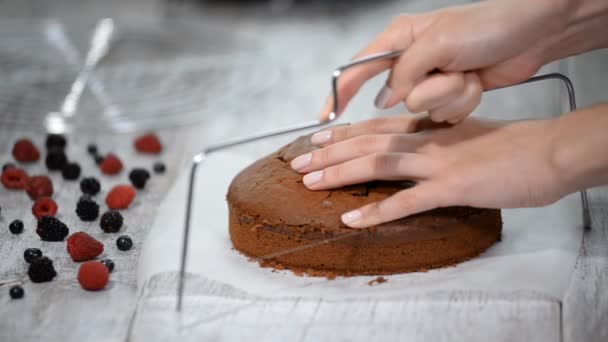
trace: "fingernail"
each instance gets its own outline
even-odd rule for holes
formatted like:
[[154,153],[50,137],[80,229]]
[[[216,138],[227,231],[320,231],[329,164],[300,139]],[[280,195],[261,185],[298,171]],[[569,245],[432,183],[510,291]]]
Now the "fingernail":
[[360,219],[362,216],[361,212],[358,210],[353,210],[342,215],[341,218],[342,222],[347,225],[356,221]]
[[311,161],[312,157],[312,153],[305,153],[307,154],[301,155],[291,161],[291,166],[295,171],[300,170],[309,165]]
[[312,135],[311,140],[312,144],[316,145],[320,145],[326,143],[330,141],[332,135],[332,131],[322,131]]
[[393,93],[391,89],[386,85],[384,85],[377,95],[374,103],[377,109],[385,109],[386,106],[391,98]]
[[323,173],[322,169],[321,171],[316,171],[308,174],[303,177],[303,182],[307,187],[319,182],[322,177]]

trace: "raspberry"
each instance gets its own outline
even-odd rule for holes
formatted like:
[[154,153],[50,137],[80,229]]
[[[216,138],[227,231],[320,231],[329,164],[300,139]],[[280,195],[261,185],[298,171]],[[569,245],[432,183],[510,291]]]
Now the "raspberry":
[[20,234],[23,232],[24,226],[22,221],[20,220],[15,220],[9,224],[9,229],[12,234]]
[[115,233],[119,231],[123,224],[123,218],[121,214],[117,211],[112,210],[103,214],[100,221],[100,226],[103,231],[107,233]]
[[8,189],[24,189],[26,185],[26,181],[28,177],[27,173],[23,170],[18,168],[8,168],[3,172],[0,180],[4,187]]
[[141,168],[134,168],[129,174],[129,178],[134,187],[138,189],[142,189],[144,188],[146,183],[150,177],[150,173],[146,170]]
[[99,213],[99,206],[97,203],[87,196],[83,196],[77,203],[76,213],[82,221],[94,221],[98,217]]
[[47,197],[39,197],[35,202],[32,208],[32,212],[38,221],[42,216],[55,216],[57,212],[58,208],[57,204],[51,198]]
[[69,234],[69,228],[62,222],[54,217],[48,216],[43,216],[38,220],[36,232],[44,241],[63,241],[65,237]]
[[129,236],[125,235],[119,237],[116,242],[117,248],[121,251],[127,251],[131,249],[133,245],[133,241],[132,240]]
[[109,192],[106,198],[106,204],[112,209],[126,209],[131,203],[135,197],[136,193],[132,186],[126,185],[117,185]]
[[53,185],[50,178],[46,176],[40,175],[38,176],[33,176],[28,178],[26,182],[26,186],[25,187],[26,191],[32,200],[35,200],[41,197],[51,197],[53,193]]
[[89,195],[93,196],[99,193],[100,191],[100,184],[98,180],[92,177],[86,177],[88,178],[83,178],[80,183],[80,187],[83,193]]
[[157,154],[161,152],[162,148],[161,144],[157,136],[152,133],[148,133],[137,138],[134,143],[135,148],[138,152],[142,153]]
[[16,167],[15,164],[8,162],[9,163],[5,163],[2,167],[2,172],[3,172],[10,168],[14,168]]
[[29,248],[25,250],[24,254],[24,258],[27,263],[31,263],[34,260],[43,256],[43,254],[41,250],[37,248]]
[[48,152],[45,161],[48,170],[55,171],[61,170],[67,162],[67,157],[63,151],[61,150],[58,151],[54,150]]
[[122,163],[116,155],[109,153],[103,160],[100,165],[101,170],[104,174],[113,175],[117,174],[121,171],[123,167]]
[[90,261],[82,264],[79,269],[78,276],[78,280],[81,285],[83,289],[93,291],[102,290],[107,284],[109,280],[109,272],[108,268],[103,263],[95,261]]
[[153,169],[155,173],[160,174],[164,173],[166,170],[165,164],[161,162],[157,162],[153,165]]
[[32,282],[36,283],[47,282],[51,281],[57,274],[54,268],[52,260],[45,256],[43,256],[33,260],[30,264],[28,271],[28,275]]
[[61,134],[48,134],[46,140],[45,145],[48,151],[49,150],[64,150],[66,146],[67,142],[65,136]]
[[84,232],[76,232],[69,237],[67,241],[67,250],[71,257],[73,261],[78,262],[91,260],[103,253],[104,249],[103,244]]
[[65,180],[75,180],[79,178],[80,176],[81,170],[80,166],[76,163],[71,162],[66,164],[65,164],[62,169],[62,175]]
[[20,162],[32,162],[36,161],[40,158],[40,154],[38,150],[30,140],[24,139],[19,139],[15,144],[13,148],[12,153],[15,159]]

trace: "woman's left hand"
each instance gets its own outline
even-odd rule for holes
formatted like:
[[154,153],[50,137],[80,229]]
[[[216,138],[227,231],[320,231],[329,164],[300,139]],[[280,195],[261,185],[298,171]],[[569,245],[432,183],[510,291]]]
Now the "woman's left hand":
[[310,190],[322,190],[375,180],[416,180],[417,186],[396,193],[387,199],[358,208],[342,215],[342,221],[352,228],[364,228],[436,208],[459,205],[492,208],[525,207],[541,206],[554,202],[567,194],[566,187],[561,184],[560,177],[554,162],[552,127],[553,121],[545,120],[509,122],[489,121],[470,118],[455,126],[432,124],[425,115],[382,118],[347,126],[335,127],[315,134],[311,140],[321,148],[293,160],[291,165],[297,172],[306,173],[302,181]]

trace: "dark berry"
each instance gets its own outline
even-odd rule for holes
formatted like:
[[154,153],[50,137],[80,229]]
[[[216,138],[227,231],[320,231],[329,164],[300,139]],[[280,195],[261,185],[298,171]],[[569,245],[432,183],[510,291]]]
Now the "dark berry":
[[77,204],[76,213],[82,221],[94,221],[98,217],[99,213],[99,205],[89,197],[85,195],[80,198]]
[[96,155],[94,158],[96,164],[99,165],[104,161],[105,157],[101,155]]
[[79,178],[80,176],[81,170],[80,166],[76,163],[71,162],[66,164],[65,164],[62,169],[62,175],[64,179],[69,180],[75,180]]
[[14,168],[16,167],[15,164],[8,162],[10,163],[5,163],[2,168],[2,172],[3,172],[8,169],[10,168]]
[[98,151],[98,149],[96,145],[91,143],[91,144],[88,145],[87,148],[88,153],[92,156],[96,156]]
[[103,231],[107,233],[115,233],[119,231],[123,224],[123,218],[121,214],[117,211],[111,211],[106,212],[102,216],[100,222],[100,226]]
[[48,152],[46,158],[45,163],[48,169],[52,171],[58,170],[62,170],[62,169],[67,162],[67,158],[64,152],[60,150],[59,151],[55,150],[53,150]]
[[9,291],[10,297],[13,299],[19,299],[23,297],[24,295],[24,291],[23,287],[19,285],[14,285],[16,286],[11,287]]
[[69,234],[69,228],[62,222],[55,217],[47,216],[42,216],[38,222],[36,232],[44,241],[63,241],[65,237]]
[[109,272],[111,273],[114,270],[115,266],[114,262],[112,260],[108,259],[104,259],[100,261],[102,263],[107,267]]
[[86,177],[88,178],[83,178],[80,183],[80,187],[83,193],[89,195],[93,196],[99,193],[100,191],[100,184],[98,180],[92,177]]
[[128,236],[124,235],[119,237],[116,242],[117,248],[122,251],[127,251],[131,249],[133,245],[132,239]]
[[153,165],[153,169],[155,173],[160,174],[164,173],[166,170],[165,164],[161,162],[157,162]]
[[61,151],[65,149],[67,142],[65,137],[61,134],[48,134],[46,140],[45,147],[46,145],[47,150],[59,150]]
[[24,258],[27,263],[31,263],[34,260],[38,258],[43,256],[43,254],[41,250],[37,248],[29,248],[25,250],[24,254]]
[[12,234],[20,234],[23,232],[24,226],[23,222],[20,220],[15,220],[11,222],[9,226],[9,229]]
[[28,275],[32,282],[36,283],[47,282],[51,281],[57,274],[54,268],[52,260],[45,256],[34,259],[30,264],[28,271]]
[[134,168],[129,174],[129,178],[134,187],[138,189],[142,189],[145,187],[146,183],[150,177],[150,173],[146,170],[142,168]]

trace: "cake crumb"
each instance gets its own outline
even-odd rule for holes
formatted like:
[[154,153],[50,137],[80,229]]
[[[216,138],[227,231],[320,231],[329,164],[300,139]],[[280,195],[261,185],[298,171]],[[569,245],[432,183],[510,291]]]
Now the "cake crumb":
[[385,278],[381,276],[378,277],[368,282],[369,287],[370,286],[373,286],[378,285],[389,281]]
[[326,208],[331,207],[333,206],[333,202],[332,202],[328,200],[324,200],[321,204],[321,207]]

